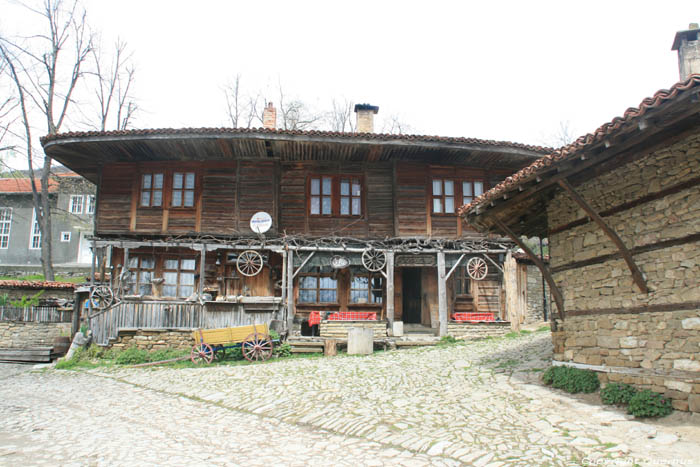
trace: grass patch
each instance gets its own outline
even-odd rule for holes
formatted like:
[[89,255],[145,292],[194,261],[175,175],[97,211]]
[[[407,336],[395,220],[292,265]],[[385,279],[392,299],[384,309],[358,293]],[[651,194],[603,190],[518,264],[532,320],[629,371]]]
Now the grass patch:
[[549,325],[544,325],[546,326],[542,326],[538,328],[537,328],[536,332],[547,332],[551,331],[551,329]]
[[[45,281],[44,274],[31,274],[33,275],[17,276],[19,277],[11,276],[0,276],[0,280],[15,280],[38,281]],[[63,276],[57,275],[54,280],[56,282],[81,283],[86,282],[85,277],[79,276],[75,277]]]
[[509,359],[507,360],[499,363],[495,368],[511,368],[518,365],[520,362],[517,360],[513,359]]

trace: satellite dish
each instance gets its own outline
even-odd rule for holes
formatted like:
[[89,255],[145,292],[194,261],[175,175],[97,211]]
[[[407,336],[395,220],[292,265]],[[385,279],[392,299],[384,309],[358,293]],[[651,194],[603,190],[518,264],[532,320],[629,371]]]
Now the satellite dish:
[[272,219],[270,215],[266,212],[261,211],[254,214],[251,218],[250,223],[250,227],[253,232],[260,234],[267,232],[271,228],[272,224]]

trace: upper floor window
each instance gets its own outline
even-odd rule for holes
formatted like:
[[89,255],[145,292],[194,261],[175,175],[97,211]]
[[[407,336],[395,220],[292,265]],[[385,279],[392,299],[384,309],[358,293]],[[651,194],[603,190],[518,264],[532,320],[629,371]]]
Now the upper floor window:
[[37,221],[36,210],[33,211],[32,225],[30,235],[30,240],[29,249],[41,249],[41,232],[38,220]]
[[11,226],[12,214],[12,208],[6,207],[4,208],[0,208],[0,249],[7,249],[9,246],[9,242]]
[[69,209],[70,213],[77,214],[83,214],[83,207],[84,199],[83,195],[71,195]]
[[94,214],[95,210],[95,201],[96,199],[94,195],[87,195],[86,198],[85,208],[85,212],[88,214]]
[[444,179],[432,179],[432,214],[456,214],[456,209],[459,205],[471,203],[474,198],[483,194],[484,188],[484,182],[480,180],[469,180],[459,181]]
[[164,178],[163,173],[151,173],[147,174],[143,174],[141,181],[141,192],[140,205],[143,207],[158,207],[162,206],[163,190],[163,184]]
[[189,172],[185,173],[179,172],[173,173],[172,198],[172,207],[194,207],[195,176],[195,172]]
[[362,216],[362,183],[359,177],[339,176],[312,176],[309,180],[309,211],[310,215],[319,216]]

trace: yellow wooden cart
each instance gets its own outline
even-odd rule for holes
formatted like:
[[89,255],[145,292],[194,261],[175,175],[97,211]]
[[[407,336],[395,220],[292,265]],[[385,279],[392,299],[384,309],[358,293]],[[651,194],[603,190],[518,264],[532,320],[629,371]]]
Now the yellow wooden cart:
[[263,361],[268,359],[272,356],[274,345],[269,333],[269,329],[267,324],[252,325],[213,329],[196,329],[192,335],[195,342],[191,352],[191,360],[195,363],[210,363],[216,358],[223,358],[227,349],[240,347],[243,355],[248,361]]

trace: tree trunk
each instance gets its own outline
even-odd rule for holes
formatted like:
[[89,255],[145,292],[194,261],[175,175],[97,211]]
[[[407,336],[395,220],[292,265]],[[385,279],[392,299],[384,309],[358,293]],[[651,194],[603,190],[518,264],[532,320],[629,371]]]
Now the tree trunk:
[[52,259],[52,236],[51,209],[49,195],[49,178],[52,159],[45,155],[44,164],[41,174],[41,192],[40,197],[41,209],[36,209],[37,217],[41,233],[41,261],[45,281],[55,281]]

